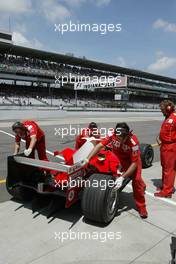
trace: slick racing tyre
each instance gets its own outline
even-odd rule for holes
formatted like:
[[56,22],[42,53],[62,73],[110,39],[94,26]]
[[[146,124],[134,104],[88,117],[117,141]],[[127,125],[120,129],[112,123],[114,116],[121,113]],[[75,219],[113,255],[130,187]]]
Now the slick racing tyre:
[[[113,184],[113,180],[112,176],[103,174],[92,174],[89,179],[89,183],[84,189],[82,199],[82,205],[81,203],[83,214],[86,219],[92,220],[98,222],[106,224],[110,222],[115,216],[117,210],[117,206],[119,199],[119,193],[118,191],[114,191]],[[103,187],[102,185],[101,183],[103,183]],[[96,182],[96,187],[95,185]]]
[[33,191],[29,190],[24,187],[20,186],[14,186],[14,187],[9,185],[9,181],[7,176],[6,181],[6,188],[9,194],[15,199],[21,201],[28,201],[32,200],[34,193]]
[[154,152],[153,147],[149,144],[141,144],[140,147],[141,154],[142,168],[148,168],[152,166],[152,164],[154,157]]

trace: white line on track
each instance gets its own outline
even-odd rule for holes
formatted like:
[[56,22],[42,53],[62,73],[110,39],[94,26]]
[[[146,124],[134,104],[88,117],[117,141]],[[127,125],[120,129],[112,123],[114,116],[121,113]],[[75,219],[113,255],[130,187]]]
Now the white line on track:
[[[159,198],[154,196],[154,193],[148,192],[150,191],[145,191],[145,194],[151,197],[156,200],[160,200],[169,204],[176,206],[176,202],[170,199],[171,198],[166,199],[168,198]],[[131,185],[129,184],[126,186],[132,190],[133,189]]]
[[[151,197],[156,200],[159,200],[172,205],[176,206],[176,202],[175,201],[164,198],[159,198],[154,196],[154,193],[153,193],[146,191],[145,190],[146,195],[150,196]],[[14,135],[2,130],[0,130],[0,133],[2,133],[9,136],[13,138],[15,138],[15,137]],[[54,153],[50,151],[47,150],[46,152],[51,155],[54,156]],[[126,186],[131,189],[132,189],[132,186],[129,184]],[[21,141],[25,142],[24,140]]]

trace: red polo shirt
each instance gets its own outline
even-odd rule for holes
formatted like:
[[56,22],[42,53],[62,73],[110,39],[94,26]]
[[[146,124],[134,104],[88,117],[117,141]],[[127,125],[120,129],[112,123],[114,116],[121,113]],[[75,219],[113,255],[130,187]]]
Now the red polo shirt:
[[36,122],[32,121],[30,121],[26,120],[28,121],[23,121],[22,124],[26,127],[27,131],[27,134],[23,137],[19,137],[21,136],[16,135],[15,140],[17,143],[21,141],[21,139],[23,139],[27,142],[29,142],[30,141],[32,136],[36,136],[37,137],[37,141],[40,141],[43,136],[45,136],[45,135],[42,129],[38,126]]
[[105,146],[108,145],[110,142],[111,144],[113,153],[117,155],[119,157],[120,161],[123,160],[123,161],[127,160],[128,164],[130,161],[130,163],[138,161],[139,158],[140,160],[140,155],[139,142],[136,136],[136,135],[131,134],[123,144],[120,141],[117,136],[114,133],[110,136],[108,136],[100,142]]

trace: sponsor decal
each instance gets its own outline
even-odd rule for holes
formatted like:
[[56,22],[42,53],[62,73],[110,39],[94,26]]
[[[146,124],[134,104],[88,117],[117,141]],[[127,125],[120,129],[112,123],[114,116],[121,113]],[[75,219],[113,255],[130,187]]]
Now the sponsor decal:
[[133,147],[132,148],[133,151],[138,151],[139,150],[139,146],[137,145]]
[[173,119],[169,119],[168,122],[168,123],[172,124],[173,123]]
[[75,194],[74,190],[71,190],[68,194],[68,200],[71,202],[74,198]]

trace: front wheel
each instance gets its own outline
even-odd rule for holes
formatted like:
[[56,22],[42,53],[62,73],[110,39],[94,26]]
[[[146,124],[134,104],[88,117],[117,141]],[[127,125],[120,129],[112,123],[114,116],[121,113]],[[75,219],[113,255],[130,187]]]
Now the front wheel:
[[103,174],[92,174],[89,179],[89,183],[84,189],[82,199],[82,208],[83,214],[87,219],[103,223],[109,223],[115,216],[119,199],[119,193],[118,191],[114,191],[113,184],[113,180],[112,176]]

